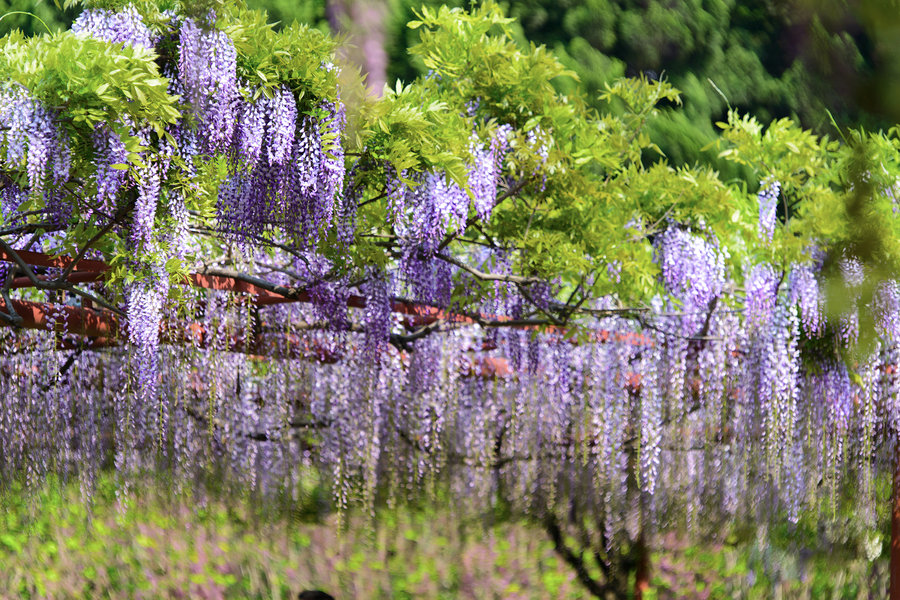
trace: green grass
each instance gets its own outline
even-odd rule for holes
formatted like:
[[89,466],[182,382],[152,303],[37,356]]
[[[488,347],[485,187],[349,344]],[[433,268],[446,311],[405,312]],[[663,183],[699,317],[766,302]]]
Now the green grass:
[[124,508],[117,503],[113,478],[101,478],[90,512],[82,500],[77,485],[62,487],[53,484],[29,501],[19,490],[5,494],[1,500],[4,518],[0,526],[0,598],[293,598],[303,588],[321,588],[341,599],[584,598],[571,570],[557,558],[551,543],[540,532],[512,522],[485,527],[479,522],[460,523],[445,510],[441,515],[423,508],[382,512],[375,518],[356,514],[346,515],[341,528],[336,515],[327,515],[319,522],[309,522],[310,510],[295,509],[187,495],[175,499],[149,487],[135,488]]
[[[90,509],[83,500],[77,484],[63,485],[50,481],[38,494],[13,487],[0,496],[0,598],[225,598],[288,599],[304,588],[322,588],[339,599],[574,599],[587,597],[570,568],[559,559],[544,531],[524,523],[461,518],[440,501],[377,511],[375,518],[355,511],[342,517],[328,513],[320,490],[315,488],[298,503],[249,501],[221,491],[209,497],[191,493],[175,495],[164,485],[147,481],[133,487],[124,505],[117,499],[115,475],[101,475]],[[653,587],[647,599],[848,599],[882,597],[887,575],[884,555],[870,564],[851,538],[827,544],[811,517],[796,527],[775,527],[761,544],[754,534],[734,534],[722,544],[666,535],[655,540]]]

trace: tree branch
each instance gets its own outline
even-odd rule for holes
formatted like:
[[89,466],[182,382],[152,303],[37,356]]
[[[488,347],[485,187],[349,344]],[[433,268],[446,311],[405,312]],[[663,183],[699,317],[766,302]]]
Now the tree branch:
[[[518,180],[503,193],[497,197],[492,208],[495,208],[510,197],[517,194],[532,180],[533,176],[529,176]],[[480,220],[479,216],[476,214],[468,218],[464,226],[454,233],[447,236],[436,249],[439,252],[443,250],[455,239],[475,223]]]
[[486,273],[469,266],[453,257],[436,252],[434,256],[463,270],[480,280],[485,281],[496,281],[512,283],[523,285],[538,283],[543,280],[535,277],[526,277],[514,275],[498,275],[490,273]]
[[83,346],[76,349],[69,355],[67,359],[61,367],[57,375],[52,382],[42,386],[42,391],[46,392],[57,384],[65,375],[72,366],[77,358],[83,351],[84,347]]
[[577,554],[566,545],[562,531],[555,516],[548,511],[543,523],[545,529],[553,542],[557,553],[575,572],[579,580],[590,593],[598,598],[605,598],[606,594],[613,591],[608,585],[602,584],[591,576],[582,556]]
[[92,301],[105,308],[121,316],[126,315],[123,311],[108,302],[102,298],[79,289],[73,284],[66,281],[55,280],[51,281],[43,281],[37,277],[30,267],[9,244],[8,244],[0,237],[0,247],[24,273],[31,283],[36,289],[67,291]]

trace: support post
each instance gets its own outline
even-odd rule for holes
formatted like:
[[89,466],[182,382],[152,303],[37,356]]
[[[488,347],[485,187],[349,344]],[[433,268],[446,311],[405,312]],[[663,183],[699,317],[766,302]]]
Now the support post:
[[637,542],[636,551],[636,555],[637,563],[635,573],[635,577],[634,600],[643,600],[645,592],[650,588],[650,560],[649,551],[643,533],[641,533]]
[[895,459],[892,490],[892,504],[891,537],[889,570],[890,574],[890,600],[900,600],[900,439],[896,439],[895,444]]

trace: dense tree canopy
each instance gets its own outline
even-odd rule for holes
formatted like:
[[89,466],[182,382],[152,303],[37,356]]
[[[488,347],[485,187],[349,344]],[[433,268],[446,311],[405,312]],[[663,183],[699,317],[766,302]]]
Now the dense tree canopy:
[[[831,118],[841,127],[889,128],[898,118],[891,106],[890,82],[896,79],[896,6],[881,0],[848,3],[745,1],[677,2],[618,0],[566,0],[562,2],[531,0],[510,3],[511,15],[519,19],[522,37],[549,46],[578,77],[594,107],[609,110],[598,95],[606,84],[621,76],[664,77],[683,92],[684,106],[666,112],[647,128],[652,138],[674,164],[706,162],[730,173],[740,173],[706,147],[717,136],[715,122],[723,119],[730,107],[750,113],[763,122],[789,117],[817,133],[835,134]],[[394,0],[393,37],[391,74],[406,81],[424,66],[405,51],[416,35],[405,27],[422,1]],[[575,88],[572,80],[561,80],[556,84],[567,91]]]
[[162,468],[182,484],[197,473],[223,472],[225,484],[269,494],[292,489],[301,467],[314,464],[330,474],[337,504],[413,493],[427,477],[447,479],[459,496],[482,508],[498,501],[542,518],[567,557],[557,514],[569,514],[571,526],[590,526],[603,578],[578,575],[597,595],[624,586],[635,557],[655,529],[694,525],[703,506],[705,527],[747,516],[794,519],[847,493],[863,502],[866,527],[875,528],[874,477],[888,462],[898,422],[898,232],[896,228],[899,132],[844,131],[840,140],[819,137],[784,118],[767,124],[731,110],[714,145],[720,157],[744,168],[752,182],[723,181],[712,168],[646,160],[655,146],[648,129],[661,104],[678,105],[679,92],[663,79],[619,79],[604,86],[599,102],[555,83],[572,75],[546,47],[516,43],[511,19],[491,2],[471,11],[424,8],[410,26],[420,37],[410,51],[429,71],[348,113],[342,101],[332,38],[300,23],[273,29],[265,13],[234,3],[88,2],[69,31],[29,36],[16,31],[0,39],[0,153],[3,351],[0,355],[0,473],[34,483],[49,470],[81,476],[88,494],[94,472],[111,460],[122,474],[124,491],[133,469]]

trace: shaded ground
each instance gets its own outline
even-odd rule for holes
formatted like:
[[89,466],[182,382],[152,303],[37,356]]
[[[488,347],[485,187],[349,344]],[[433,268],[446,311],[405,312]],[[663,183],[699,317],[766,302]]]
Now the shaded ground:
[[[489,526],[478,520],[461,522],[448,512],[428,509],[381,511],[376,521],[356,514],[339,523],[335,514],[313,523],[304,512],[267,511],[265,520],[245,502],[228,504],[220,500],[195,498],[172,501],[169,496],[146,490],[133,491],[124,510],[119,505],[111,480],[102,480],[89,514],[75,484],[63,492],[51,487],[33,503],[23,501],[21,493],[0,496],[0,598],[294,598],[302,588],[321,588],[341,599],[571,599],[587,597],[542,530],[522,524],[500,523]],[[796,549],[797,534],[774,531],[769,544],[691,544],[673,536],[657,539],[651,599],[882,598],[886,583],[884,558],[872,563],[851,554]]]

